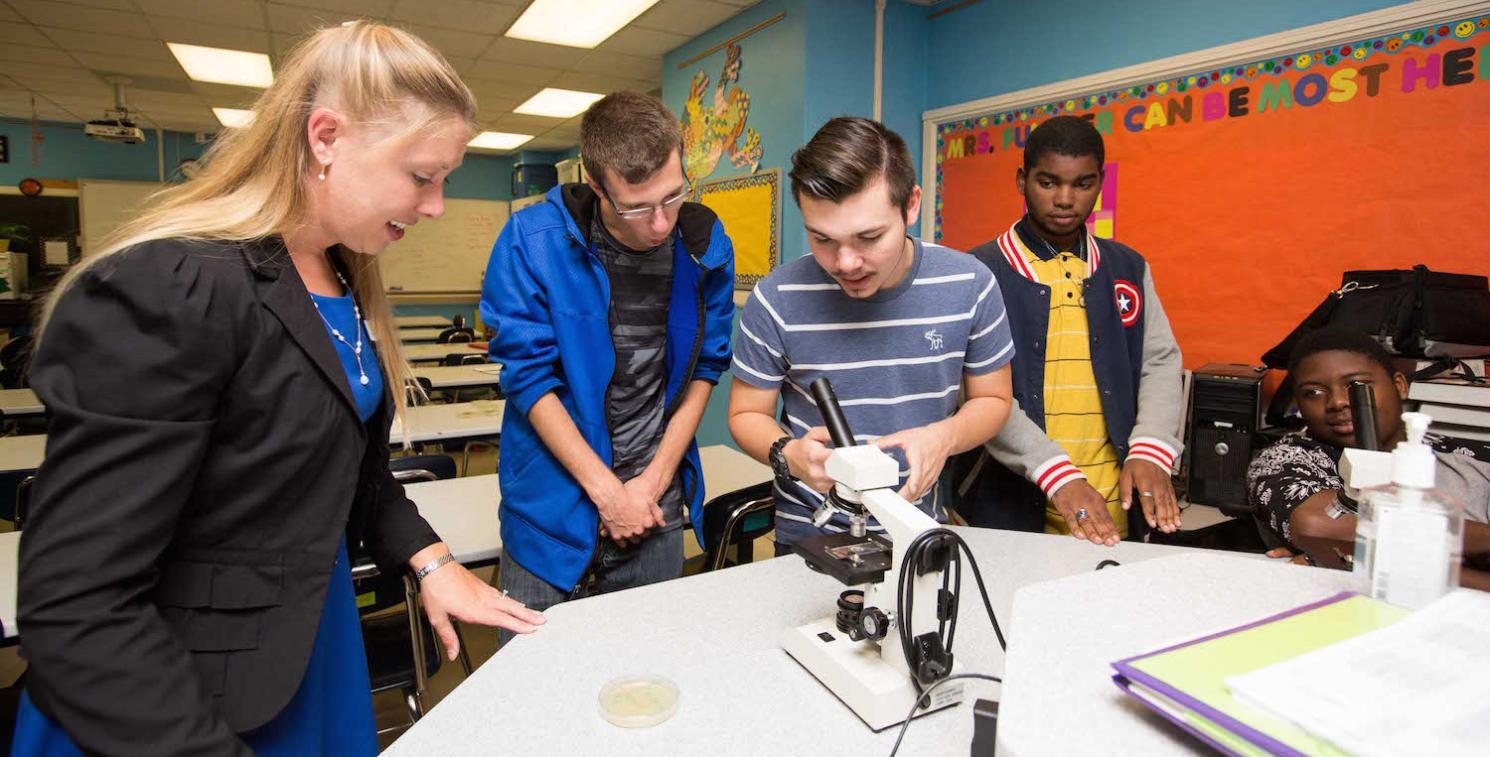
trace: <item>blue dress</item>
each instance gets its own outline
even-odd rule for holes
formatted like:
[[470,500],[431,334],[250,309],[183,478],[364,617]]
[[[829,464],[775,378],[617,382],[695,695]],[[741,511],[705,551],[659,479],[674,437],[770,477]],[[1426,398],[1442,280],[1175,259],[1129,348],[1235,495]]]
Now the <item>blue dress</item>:
[[[379,750],[370,691],[370,681],[344,537],[337,553],[314,646],[300,687],[285,708],[267,724],[239,736],[257,755],[376,755]],[[381,402],[384,382],[368,332],[356,321],[350,296],[327,297],[311,295],[328,324],[328,338],[332,325],[346,336],[352,347],[332,338],[348,378],[361,420],[366,423]],[[11,750],[14,755],[57,757],[81,757],[82,753],[63,729],[36,708],[26,693],[22,693]],[[360,330],[363,347],[361,371],[353,350]],[[369,380],[365,386],[360,382],[364,369]]]

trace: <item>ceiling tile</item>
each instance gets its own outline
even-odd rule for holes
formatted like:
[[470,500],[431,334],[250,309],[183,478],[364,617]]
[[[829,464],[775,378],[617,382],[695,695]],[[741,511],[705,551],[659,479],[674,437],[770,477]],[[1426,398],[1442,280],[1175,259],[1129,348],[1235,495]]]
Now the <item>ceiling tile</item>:
[[160,17],[151,17],[150,22],[159,34],[159,38],[169,42],[178,42],[197,45],[264,53],[269,53],[269,35],[266,31],[203,23],[184,19]]
[[175,61],[163,62],[98,53],[74,52],[73,56],[82,65],[92,70],[143,76],[185,80],[187,78],[182,68]]
[[46,0],[9,0],[11,8],[28,21],[39,26],[45,26],[120,34],[139,37],[153,37],[154,33],[141,15],[137,13],[74,5]]
[[590,51],[578,48],[540,43],[498,36],[492,43],[483,56],[483,60],[488,60],[546,67],[563,68],[574,64],[588,55]]
[[88,71],[80,66],[71,67],[25,63],[7,62],[4,68],[7,75],[35,89],[35,81],[82,81],[97,82],[96,77]]
[[265,28],[265,17],[263,3],[253,0],[213,0],[206,2],[199,0],[134,0],[146,15],[189,19],[223,25],[236,26],[261,30]]
[[464,57],[480,57],[493,40],[493,35],[472,33],[404,23],[401,27],[415,34],[447,56]]
[[617,91],[628,90],[646,92],[654,87],[649,81],[582,72],[566,72],[555,78],[550,86],[606,94]]
[[43,47],[50,47],[54,45],[39,28],[23,22],[8,23],[0,23],[0,44],[16,44]]
[[333,11],[351,17],[386,18],[391,11],[394,0],[281,0],[287,4]]
[[493,122],[497,130],[502,131],[529,134],[543,134],[558,124],[563,122],[559,119],[509,113],[498,117]]
[[487,116],[495,115],[493,108],[483,104],[488,102],[505,101],[512,101],[512,108],[539,92],[543,85],[483,80],[471,77],[465,77],[465,82],[482,105],[482,112]]
[[[60,80],[36,79],[32,80],[42,88],[48,96],[72,96],[105,97],[112,99],[112,89],[96,77],[90,74],[86,79],[70,80]],[[38,87],[29,86],[24,80],[19,83],[31,90]],[[22,78],[17,76],[11,78],[18,79]]]
[[649,79],[661,76],[661,59],[656,57],[645,57],[598,51],[594,51],[571,67],[575,71],[606,74],[635,79]]
[[135,10],[130,0],[66,0],[66,2],[77,5],[82,5],[97,8],[102,8],[130,12]]
[[659,57],[689,40],[691,36],[630,26],[618,32],[601,44],[597,49],[601,51],[621,53],[651,57],[655,56]]
[[741,8],[705,0],[663,0],[633,21],[633,26],[682,34],[691,38],[708,30],[739,13]]
[[207,105],[221,107],[248,108],[259,98],[262,92],[256,89],[215,83],[189,81],[189,90],[194,93]]
[[176,61],[163,42],[157,39],[147,39],[65,29],[47,28],[42,33],[58,46],[66,50],[124,56],[148,60],[171,62]]
[[561,69],[529,66],[519,64],[482,61],[470,71],[469,78],[482,81],[494,81],[545,86],[556,77],[563,73]]
[[[32,63],[44,65],[74,66],[78,65],[76,61],[64,51],[53,47],[35,47],[26,45],[6,44],[0,46],[0,61],[22,63]],[[0,65],[0,71],[5,68]]]
[[440,0],[434,3],[427,0],[397,0],[390,15],[392,21],[404,23],[417,23],[427,26],[496,35],[503,33],[519,15],[519,9],[515,7],[495,5],[474,0]]
[[352,12],[318,8],[311,8],[274,3],[269,3],[266,7],[270,28],[275,32],[293,35],[303,35],[319,29],[335,25],[344,21],[367,17],[364,12]]

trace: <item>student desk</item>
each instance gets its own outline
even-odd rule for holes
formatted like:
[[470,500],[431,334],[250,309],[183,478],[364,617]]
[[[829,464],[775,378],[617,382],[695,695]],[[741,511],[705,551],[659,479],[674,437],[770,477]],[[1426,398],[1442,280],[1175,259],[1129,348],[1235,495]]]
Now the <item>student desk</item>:
[[[640,755],[673,754],[728,754],[887,755],[897,733],[893,728],[876,734],[779,647],[785,629],[831,614],[842,585],[810,570],[798,557],[785,557],[558,605],[547,611],[547,625],[503,648],[392,745],[387,755],[508,753]],[[1135,543],[1103,548],[1067,537],[957,527],[973,549],[1000,621],[1011,643],[1009,659],[998,649],[971,576],[965,576],[955,654],[966,671],[1010,675],[999,732],[1021,747],[1008,753],[1189,754],[1199,749],[1166,723],[1132,712],[1110,680],[1109,662],[1173,639],[1289,608],[1336,592],[1339,578],[1329,572],[1222,553]],[[671,719],[653,728],[630,730],[610,726],[599,714],[596,696],[605,681],[631,673],[657,673],[674,680],[682,691],[679,710]],[[996,684],[969,680],[962,705],[922,717],[910,726],[901,755],[967,755],[971,737],[973,699],[999,697]],[[1026,663],[1037,652],[1047,661],[1068,654],[1057,677]],[[1117,559],[1121,566],[1092,573],[1101,559]],[[1060,707],[1040,696],[1040,691],[1061,693]],[[1065,600],[1065,591],[1077,591],[1090,605]],[[1080,577],[1040,587],[1038,583],[1072,576]]]
[[417,343],[436,343],[438,338],[446,329],[434,328],[413,328],[409,329],[401,329],[397,332],[401,342],[407,345]]
[[[498,513],[500,494],[498,475],[483,475],[404,485],[406,492],[461,564],[477,566],[498,562],[502,551]],[[704,466],[706,494],[711,497],[770,479],[769,469],[740,452],[721,444],[701,449]],[[16,635],[16,586],[19,532],[0,533],[0,620],[6,640],[13,642]]]
[[[407,409],[410,441],[416,443],[465,440],[500,436],[505,401],[500,400],[414,406]],[[390,445],[396,448],[404,444],[400,423],[396,419],[390,429]]]
[[47,436],[42,434],[0,437],[0,473],[28,472],[37,470],[43,461]]
[[452,320],[437,316],[406,316],[393,318],[397,329],[434,328],[444,329],[453,327]]
[[35,416],[44,414],[45,408],[35,393],[29,389],[8,389],[0,391],[0,416],[7,417]]
[[440,362],[448,355],[452,354],[463,355],[476,355],[485,356],[485,343],[481,343],[478,347],[473,347],[473,343],[449,343],[447,344],[406,344],[403,348],[405,359],[412,363],[421,362]]
[[413,373],[416,377],[427,378],[434,389],[465,388],[487,386],[498,386],[500,377],[500,365],[492,363],[482,365],[444,366],[418,366],[413,368]]

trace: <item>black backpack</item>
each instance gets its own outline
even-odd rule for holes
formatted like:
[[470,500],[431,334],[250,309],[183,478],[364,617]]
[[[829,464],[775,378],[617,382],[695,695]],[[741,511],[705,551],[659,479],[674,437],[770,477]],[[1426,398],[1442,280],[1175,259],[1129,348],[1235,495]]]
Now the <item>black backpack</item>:
[[1391,354],[1404,357],[1431,358],[1475,358],[1490,355],[1490,284],[1485,276],[1434,272],[1422,264],[1406,270],[1350,271],[1343,274],[1341,287],[1328,295],[1289,335],[1262,356],[1263,363],[1271,368],[1286,368],[1292,347],[1304,334],[1325,327],[1342,328],[1374,336]]

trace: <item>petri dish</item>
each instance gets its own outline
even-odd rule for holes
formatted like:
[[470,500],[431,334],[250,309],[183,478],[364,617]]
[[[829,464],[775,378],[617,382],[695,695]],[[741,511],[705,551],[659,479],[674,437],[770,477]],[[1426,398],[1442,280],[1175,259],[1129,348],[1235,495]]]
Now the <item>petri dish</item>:
[[598,703],[603,717],[612,724],[628,728],[642,728],[654,726],[668,720],[677,710],[680,696],[678,687],[669,678],[653,675],[627,675],[610,680],[600,688]]

